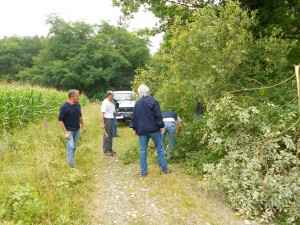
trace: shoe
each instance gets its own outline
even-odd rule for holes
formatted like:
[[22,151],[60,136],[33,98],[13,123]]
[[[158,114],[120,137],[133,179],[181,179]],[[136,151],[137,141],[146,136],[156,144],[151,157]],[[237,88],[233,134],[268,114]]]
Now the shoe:
[[118,152],[113,151],[112,152],[114,155]]
[[148,173],[144,173],[146,174],[141,174],[141,176],[142,178],[147,176]]
[[115,137],[120,137],[118,134],[116,135],[113,136]]
[[69,167],[71,168],[75,168],[77,167],[73,164],[70,164]]
[[113,153],[111,152],[110,152],[103,153],[107,156],[113,156]]
[[167,174],[169,174],[173,171],[170,169],[165,170],[161,169],[160,174],[162,173]]

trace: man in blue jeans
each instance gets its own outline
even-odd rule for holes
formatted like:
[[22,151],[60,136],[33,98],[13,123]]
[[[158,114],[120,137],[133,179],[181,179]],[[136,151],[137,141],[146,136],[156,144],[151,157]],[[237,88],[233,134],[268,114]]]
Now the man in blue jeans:
[[174,157],[173,156],[173,150],[175,139],[175,135],[178,135],[182,127],[182,121],[179,117],[176,112],[172,111],[166,111],[162,113],[163,120],[165,124],[164,131],[162,134],[162,138],[164,143],[167,133],[168,135],[168,145],[167,156],[170,158]]
[[80,124],[81,124],[83,132],[86,132],[86,129],[84,125],[81,111],[81,107],[78,101],[80,97],[80,94],[78,90],[69,90],[68,95],[68,100],[61,106],[58,118],[59,124],[63,131],[66,139],[67,149],[67,161],[68,165],[72,168],[74,168],[74,153],[75,153],[79,138],[80,134]]
[[147,149],[150,137],[154,143],[157,150],[158,158],[158,162],[161,172],[166,174],[171,173],[171,170],[167,168],[167,164],[166,159],[164,152],[164,148],[162,139],[161,135],[164,131],[164,122],[163,122],[159,103],[153,98],[149,96],[150,91],[148,87],[144,84],[139,86],[138,91],[140,98],[136,103],[133,112],[133,116],[131,121],[130,126],[135,132],[135,134],[139,136],[140,156],[140,160],[141,176],[146,176],[148,172],[147,161]]

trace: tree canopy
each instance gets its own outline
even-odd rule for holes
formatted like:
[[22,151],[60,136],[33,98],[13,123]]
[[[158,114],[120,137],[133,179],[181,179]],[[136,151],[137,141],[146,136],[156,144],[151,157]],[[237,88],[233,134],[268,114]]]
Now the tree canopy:
[[[300,188],[299,171],[300,167],[298,157],[300,122],[297,104],[297,91],[294,70],[294,63],[299,63],[299,41],[296,35],[287,37],[293,29],[284,30],[281,22],[270,20],[263,24],[260,12],[252,11],[238,1],[228,1],[217,6],[199,8],[189,15],[188,22],[180,16],[176,17],[172,26],[168,28],[168,35],[159,51],[148,64],[146,68],[138,70],[133,83],[134,90],[142,83],[147,84],[155,98],[160,102],[162,109],[176,111],[185,124],[182,134],[176,141],[173,160],[186,163],[188,172],[201,175],[221,185],[226,191],[229,201],[237,212],[249,218],[267,222],[280,218],[279,224],[296,224],[300,223],[299,208],[299,198]],[[196,118],[196,107],[199,102],[206,106],[206,113]]]
[[80,21],[74,22],[67,22],[57,16],[53,15],[48,18],[47,22],[51,27],[45,46],[34,60],[34,66],[19,72],[18,77],[22,82],[32,82],[65,90],[73,87],[85,92],[88,97],[97,98],[102,97],[103,93],[109,89],[118,90],[129,89],[134,76],[134,71],[139,67],[143,67],[150,57],[148,46],[148,38],[129,32],[123,28],[119,27],[115,27],[105,22],[98,25],[91,25]]
[[18,37],[15,36],[11,37],[5,37],[2,39],[0,39],[0,79],[8,81],[13,81],[17,80],[16,74],[26,68],[29,68],[33,66],[33,57],[37,56],[43,47],[43,38],[36,37]]

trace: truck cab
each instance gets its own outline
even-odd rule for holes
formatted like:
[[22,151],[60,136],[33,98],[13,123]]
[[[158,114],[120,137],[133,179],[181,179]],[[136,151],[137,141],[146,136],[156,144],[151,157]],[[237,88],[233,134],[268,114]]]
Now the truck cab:
[[121,121],[130,120],[132,119],[133,109],[135,105],[137,97],[136,93],[132,91],[114,91],[114,99],[119,103],[119,107],[116,111],[116,119]]

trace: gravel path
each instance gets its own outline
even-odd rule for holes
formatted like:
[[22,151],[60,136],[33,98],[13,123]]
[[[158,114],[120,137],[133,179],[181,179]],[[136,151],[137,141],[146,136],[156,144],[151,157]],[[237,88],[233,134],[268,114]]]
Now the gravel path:
[[[197,177],[184,174],[181,170],[180,165],[174,164],[169,164],[169,168],[174,171],[170,174],[164,174],[160,175],[156,159],[151,154],[148,158],[148,174],[145,178],[141,178],[139,174],[139,166],[138,162],[128,165],[124,165],[119,158],[132,142],[138,142],[137,137],[134,136],[132,130],[128,128],[128,124],[120,124],[118,127],[120,137],[114,139],[113,144],[113,148],[117,151],[117,155],[112,157],[103,155],[102,150],[100,150],[97,166],[95,166],[94,176],[96,183],[93,189],[91,202],[86,208],[90,217],[90,224],[95,225],[102,225],[116,224],[127,225],[134,224],[175,225],[180,224],[187,225],[191,224],[208,225],[239,225],[256,224],[256,223],[237,217],[226,201],[224,193],[217,190]],[[99,148],[102,144],[99,135],[102,132],[99,126],[94,126],[94,124],[100,124],[99,116],[97,111],[99,106],[95,104],[86,109],[89,111],[86,121],[90,128],[90,135],[92,135],[90,140],[84,139],[89,148]]]
[[94,198],[90,207],[91,217],[91,224],[171,224],[177,224],[230,225],[257,224],[252,222],[238,218],[226,203],[222,195],[203,182],[198,180],[194,177],[180,173],[180,168],[176,165],[170,165],[174,172],[167,175],[160,175],[159,170],[155,165],[150,165],[151,171],[147,177],[141,178],[138,174],[139,168],[137,164],[125,165],[115,156],[113,157],[101,156],[102,163],[96,173],[97,184],[95,190]]

